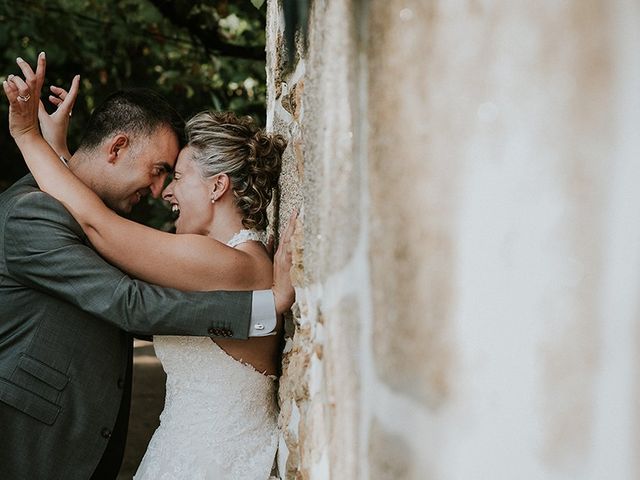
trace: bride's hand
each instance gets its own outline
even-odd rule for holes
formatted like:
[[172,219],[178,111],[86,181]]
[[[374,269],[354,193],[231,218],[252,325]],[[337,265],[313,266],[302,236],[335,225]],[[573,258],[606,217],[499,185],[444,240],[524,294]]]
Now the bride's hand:
[[274,271],[272,291],[274,296],[276,311],[278,315],[282,315],[291,308],[295,300],[295,292],[290,275],[290,271],[292,267],[292,239],[296,224],[298,212],[297,210],[292,213],[287,226],[280,240],[280,244],[275,254],[273,267]]
[[51,86],[52,95],[49,96],[49,101],[56,106],[56,110],[50,114],[48,114],[41,100],[39,103],[39,110],[38,115],[42,134],[45,139],[58,155],[61,155],[68,159],[71,155],[67,146],[67,134],[72,111],[79,89],[79,84],[80,76],[76,75],[73,79],[71,86],[68,92],[63,88],[55,86]]
[[12,136],[16,142],[23,138],[27,138],[29,135],[38,134],[38,106],[41,89],[44,82],[44,78],[46,63],[44,51],[38,56],[36,72],[34,73],[29,64],[19,57],[17,63],[24,76],[24,80],[18,76],[13,75],[9,75],[3,83],[3,88],[10,104],[9,115],[9,128]]

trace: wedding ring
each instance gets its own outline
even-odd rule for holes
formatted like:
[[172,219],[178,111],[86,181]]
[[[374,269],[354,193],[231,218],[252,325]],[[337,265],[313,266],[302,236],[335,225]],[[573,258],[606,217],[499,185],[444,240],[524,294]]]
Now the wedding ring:
[[17,98],[19,101],[26,102],[31,98],[31,96],[28,92],[27,94],[23,96],[24,95],[18,95]]

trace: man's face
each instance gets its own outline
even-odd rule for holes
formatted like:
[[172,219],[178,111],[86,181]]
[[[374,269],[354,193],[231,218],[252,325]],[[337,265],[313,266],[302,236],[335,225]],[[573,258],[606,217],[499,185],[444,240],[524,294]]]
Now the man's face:
[[138,135],[130,138],[130,142],[126,149],[120,152],[120,157],[116,162],[109,165],[100,196],[109,207],[121,214],[129,213],[134,205],[138,203],[145,195],[150,194],[155,198],[159,197],[168,174],[173,168],[179,152],[179,145],[177,137],[170,128],[164,126],[159,128],[149,136]]

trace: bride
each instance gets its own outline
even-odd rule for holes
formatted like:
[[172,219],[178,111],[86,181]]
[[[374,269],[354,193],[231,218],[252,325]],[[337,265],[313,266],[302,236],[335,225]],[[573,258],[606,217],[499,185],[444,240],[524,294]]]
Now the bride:
[[[254,290],[271,288],[272,264],[264,245],[268,206],[278,179],[285,142],[280,135],[268,135],[247,118],[239,118],[231,113],[201,112],[188,121],[185,129],[187,144],[178,157],[173,180],[162,194],[177,216],[175,235],[151,229],[118,216],[66,168],[39,132],[37,114],[32,102],[19,101],[18,95],[40,98],[40,87],[29,65],[21,61],[20,66],[28,81],[15,77],[2,84],[10,103],[10,130],[40,188],[62,202],[82,227],[93,245],[107,260],[133,276],[158,285],[187,290]],[[154,336],[154,346],[167,374],[165,409],[134,479],[213,479],[246,480],[267,479],[271,471],[277,445],[276,375],[280,356],[280,336],[274,335],[242,341],[204,337]],[[77,91],[77,77],[69,95],[61,91],[58,111],[67,115]],[[38,65],[37,76],[44,77],[44,61]],[[295,223],[292,217],[288,229]]]

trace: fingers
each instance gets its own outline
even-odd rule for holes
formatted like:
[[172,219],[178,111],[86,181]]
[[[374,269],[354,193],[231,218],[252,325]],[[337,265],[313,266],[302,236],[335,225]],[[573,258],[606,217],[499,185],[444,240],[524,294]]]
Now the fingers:
[[51,85],[50,88],[54,95],[50,96],[54,98],[55,98],[61,102],[65,99],[67,95],[67,91],[63,88],[57,86]]
[[25,78],[25,83],[29,85],[29,87],[33,89],[33,93],[39,97],[42,84],[43,86],[46,67],[46,58],[44,52],[41,52],[38,56],[36,67],[36,72],[34,73],[30,65],[19,56],[16,61]]
[[66,89],[54,85],[50,86],[50,89],[53,94],[48,96],[49,102],[56,106],[56,112],[52,115],[57,116],[57,114],[71,116],[72,112],[79,90],[80,76],[76,75],[72,81],[69,91],[65,90]]
[[51,95],[48,98],[51,103],[57,107],[62,104],[63,100],[55,96]]
[[17,89],[14,84],[7,80],[3,81],[3,89],[10,103],[12,103],[15,101],[18,94]]
[[15,75],[9,75],[3,84],[3,88],[8,97],[10,106],[9,111],[9,130],[12,136],[17,142],[19,138],[23,138],[27,134],[38,131],[39,90],[37,89],[38,81],[30,66],[23,59],[18,59],[18,63],[25,77],[25,79]]
[[41,52],[38,56],[35,77],[36,75],[36,85],[38,96],[40,95],[40,92],[44,83],[46,67],[46,57],[44,52]]
[[10,101],[10,102],[15,101],[18,94],[18,90],[15,84],[11,81],[14,76],[10,75],[6,78],[8,79],[3,82],[3,88],[6,94]]
[[56,86],[51,86],[50,89],[54,95],[49,95],[49,101],[57,107],[60,112],[71,115],[71,113],[77,97],[79,89],[80,76],[76,75],[73,79],[70,89],[68,92],[63,88]]
[[292,213],[290,217],[289,221],[282,238],[284,243],[285,242],[289,242],[290,241],[294,231],[298,214],[298,212],[296,208]]
[[32,96],[39,98],[46,67],[46,60],[43,52],[38,57],[36,70],[35,74],[29,64],[20,57],[16,59],[17,64],[25,78],[23,80],[20,76],[11,75],[7,78],[8,88],[3,86],[8,95],[14,95],[17,100],[27,102]]
[[284,264],[290,267],[292,255],[292,250],[290,246],[295,229],[298,215],[297,208],[290,216],[289,222],[280,239],[280,243],[274,257]]
[[13,75],[10,75],[7,80],[3,82],[3,88],[8,99],[11,108],[23,107],[16,104],[20,103],[17,99],[20,93],[17,87],[12,81]]
[[76,75],[73,79],[69,92],[63,98],[63,104],[68,110],[70,112],[74,105],[78,94],[80,81],[80,75]]
[[26,82],[35,82],[36,76],[29,64],[20,57],[17,57],[16,61],[25,78]]
[[31,89],[23,79],[14,75],[8,76],[8,81],[14,85],[17,90],[18,95],[25,97],[31,96]]
[[273,287],[274,297],[276,301],[276,310],[278,314],[282,314],[290,309],[295,300],[295,290],[292,284],[291,273],[293,257],[292,239],[296,226],[298,214],[296,209],[289,218],[289,222],[281,237],[281,242],[274,259],[274,280]]

